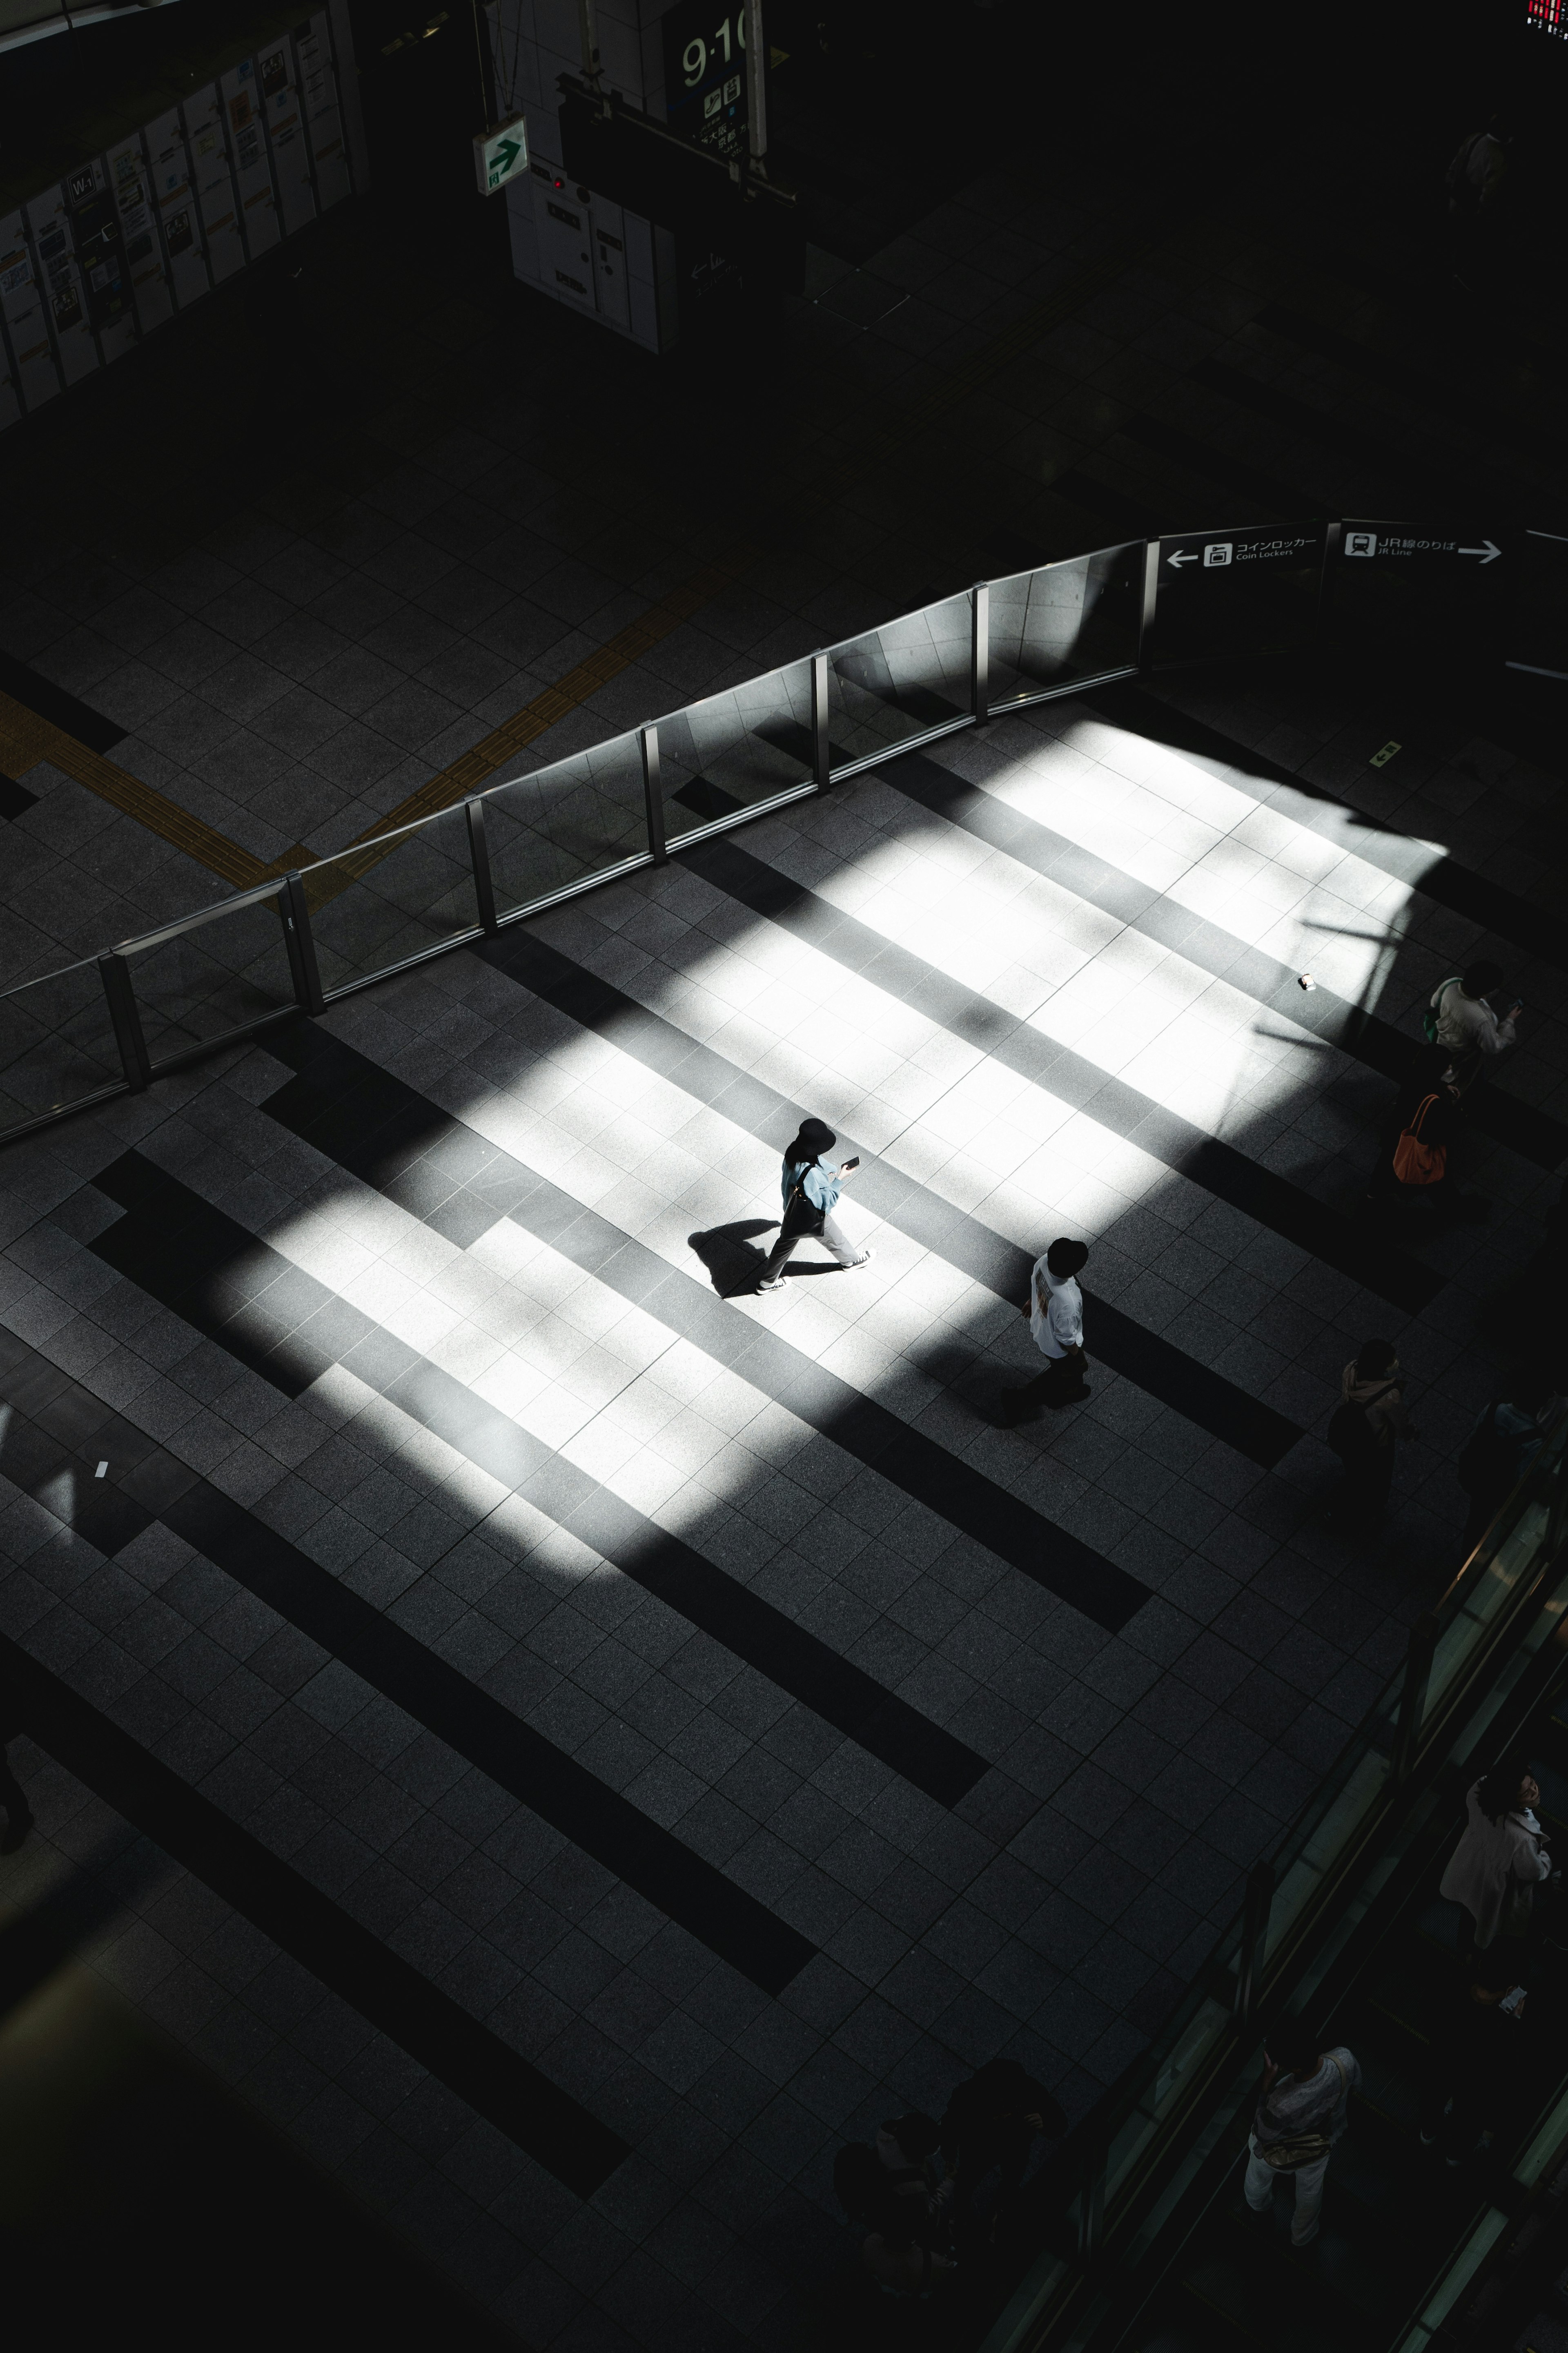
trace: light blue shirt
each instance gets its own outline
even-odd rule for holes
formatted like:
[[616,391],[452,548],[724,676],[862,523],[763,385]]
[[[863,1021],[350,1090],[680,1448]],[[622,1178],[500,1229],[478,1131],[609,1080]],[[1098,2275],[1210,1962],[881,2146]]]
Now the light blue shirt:
[[824,1157],[813,1162],[784,1162],[782,1168],[781,1195],[785,1206],[797,1181],[804,1177],[803,1190],[807,1200],[826,1214],[830,1214],[841,1193],[837,1165]]

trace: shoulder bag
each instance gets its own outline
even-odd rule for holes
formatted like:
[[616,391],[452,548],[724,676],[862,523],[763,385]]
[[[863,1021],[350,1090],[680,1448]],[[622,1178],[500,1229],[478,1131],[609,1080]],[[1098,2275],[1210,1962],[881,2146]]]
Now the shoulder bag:
[[1427,1145],[1421,1136],[1425,1119],[1437,1099],[1435,1093],[1425,1096],[1397,1141],[1393,1158],[1394,1174],[1401,1186],[1422,1187],[1442,1181],[1447,1173],[1447,1145]]
[[[1332,2147],[1325,2129],[1302,2132],[1268,2146],[1259,2145],[1258,2153],[1272,2171],[1292,2172],[1327,2158]],[[1348,2090],[1348,2080],[1342,2063],[1331,2053],[1331,2062],[1341,2078],[1342,2090]],[[1260,2102],[1258,2111],[1260,2116],[1266,2102]],[[1255,2124],[1254,2137],[1258,2137]]]
[[824,1229],[826,1212],[813,1204],[805,1191],[805,1172],[794,1183],[785,1203],[780,1230],[782,1240],[820,1237]]

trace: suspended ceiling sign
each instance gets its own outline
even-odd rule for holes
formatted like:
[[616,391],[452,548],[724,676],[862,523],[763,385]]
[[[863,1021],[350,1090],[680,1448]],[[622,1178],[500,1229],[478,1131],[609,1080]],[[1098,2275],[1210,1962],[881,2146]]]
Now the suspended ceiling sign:
[[664,57],[666,111],[670,126],[693,143],[738,159],[746,151],[747,100],[744,0],[682,0],[661,19]]
[[1247,528],[1216,534],[1187,534],[1161,540],[1161,581],[1171,572],[1184,577],[1268,565],[1299,564],[1316,555],[1323,541],[1321,525],[1310,525],[1299,529]]
[[475,136],[474,142],[477,185],[481,195],[490,195],[528,168],[529,160],[524,116],[520,113],[503,124],[496,125]]
[[1343,527],[1342,554],[1346,562],[1454,564],[1463,568],[1489,566],[1497,562],[1504,552],[1489,533],[1481,532],[1421,532],[1401,525],[1347,520]]

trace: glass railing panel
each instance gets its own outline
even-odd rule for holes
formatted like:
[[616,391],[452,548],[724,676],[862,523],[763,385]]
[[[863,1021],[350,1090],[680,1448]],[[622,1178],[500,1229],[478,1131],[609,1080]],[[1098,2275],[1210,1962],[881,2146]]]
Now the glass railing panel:
[[242,1030],[297,1002],[277,892],[217,911],[171,937],[158,936],[146,945],[132,942],[124,951],[151,1062],[154,1068],[182,1052]]
[[1111,2134],[1108,2148],[1105,2191],[1108,2201],[1117,2197],[1128,2176],[1165,2126],[1165,2119],[1184,2097],[1194,2073],[1217,2049],[1229,2031],[1230,2010],[1210,1997],[1204,1998],[1194,2014],[1184,2018],[1163,2049],[1155,2057],[1138,2104]]
[[484,797],[485,825],[497,910],[500,915],[576,886],[648,850],[643,769],[639,737],[633,732],[488,792]]
[[830,649],[828,659],[830,763],[832,773],[896,752],[900,745],[964,723],[972,712],[973,628],[970,598],[963,596],[942,601]]
[[0,997],[0,1134],[87,1099],[124,1078],[97,962],[87,960],[19,986]]
[[666,840],[673,847],[681,835],[725,818],[740,816],[751,807],[810,781],[815,772],[812,731],[811,665],[804,660],[703,701],[658,722],[658,735]]
[[1280,1862],[1264,1948],[1265,1960],[1272,1957],[1384,1795],[1392,1760],[1380,1751],[1362,1744],[1337,1772],[1329,1802],[1317,1812],[1297,1852]]
[[302,877],[323,992],[329,995],[447,944],[477,926],[478,915],[466,817],[459,806],[403,831],[357,847],[305,871]]
[[1085,679],[1133,666],[1137,659],[1142,613],[1144,543],[1139,540],[989,584],[989,707],[994,713]]

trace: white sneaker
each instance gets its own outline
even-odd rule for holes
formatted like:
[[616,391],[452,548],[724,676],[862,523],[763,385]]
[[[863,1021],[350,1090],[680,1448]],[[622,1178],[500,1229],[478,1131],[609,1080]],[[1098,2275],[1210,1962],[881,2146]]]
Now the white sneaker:
[[840,1271],[847,1271],[865,1266],[874,1255],[872,1249],[868,1248],[857,1258],[850,1261],[841,1263]]
[[760,1280],[754,1288],[760,1293],[768,1293],[776,1292],[784,1288],[784,1280],[782,1275],[769,1280]]

